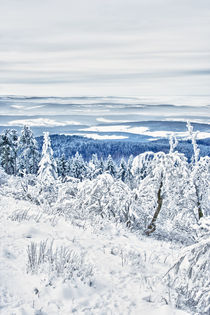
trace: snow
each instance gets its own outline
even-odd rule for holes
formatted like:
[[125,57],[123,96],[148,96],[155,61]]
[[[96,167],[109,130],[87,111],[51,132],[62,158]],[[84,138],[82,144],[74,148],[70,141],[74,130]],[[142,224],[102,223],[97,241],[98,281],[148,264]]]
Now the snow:
[[[0,201],[0,223],[1,227],[0,234],[1,241],[0,256],[0,314],[73,314],[142,314],[183,315],[188,313],[184,311],[175,309],[170,303],[169,294],[161,279],[178,256],[180,247],[171,243],[151,239],[125,229],[122,225],[103,220],[103,224],[92,225],[87,219],[81,226],[67,220],[63,216],[46,214],[43,208],[28,201],[20,200],[8,195],[2,195]],[[93,272],[91,285],[83,281],[78,277],[67,279],[60,277],[52,277],[47,271],[34,274],[27,272],[27,249],[31,242],[38,243],[43,240],[54,241],[53,247],[65,246],[85,258],[85,262],[92,267]],[[27,215],[23,220],[15,220],[17,212],[22,212],[26,211]]]

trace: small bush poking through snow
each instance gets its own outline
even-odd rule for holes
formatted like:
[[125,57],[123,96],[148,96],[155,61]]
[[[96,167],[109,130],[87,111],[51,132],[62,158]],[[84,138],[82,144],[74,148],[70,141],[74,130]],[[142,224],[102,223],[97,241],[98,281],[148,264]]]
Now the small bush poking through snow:
[[34,215],[31,215],[29,214],[30,210],[28,209],[26,210],[17,210],[12,213],[8,218],[12,221],[16,221],[19,222],[33,220],[37,223],[39,223],[42,217],[42,213],[38,213]]
[[91,265],[85,262],[84,255],[79,254],[68,248],[63,246],[58,247],[54,249],[52,241],[49,245],[47,241],[42,241],[39,243],[31,242],[27,250],[28,257],[27,270],[28,274],[30,272],[33,274],[48,273],[50,282],[57,277],[61,277],[65,280],[69,280],[79,278],[82,282],[87,284],[91,286],[93,282],[93,269]]
[[12,219],[10,220],[20,222],[23,221],[27,221],[31,218],[30,217],[28,214],[29,210],[16,210],[18,211],[14,211],[9,217],[9,219]]

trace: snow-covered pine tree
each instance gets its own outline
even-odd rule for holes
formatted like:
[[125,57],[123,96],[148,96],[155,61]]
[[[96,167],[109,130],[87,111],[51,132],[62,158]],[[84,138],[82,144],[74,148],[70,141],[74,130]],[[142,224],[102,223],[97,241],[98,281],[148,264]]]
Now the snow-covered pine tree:
[[18,142],[18,138],[17,131],[13,129],[6,129],[0,137],[0,153],[1,165],[7,174],[14,175],[18,174],[17,173],[17,154]]
[[57,166],[53,156],[53,151],[51,147],[51,143],[49,135],[49,132],[44,132],[44,139],[42,151],[42,156],[41,160],[39,164],[38,177],[37,177],[40,182],[46,185],[51,184],[57,179]]
[[67,175],[68,167],[67,161],[65,157],[65,154],[63,153],[60,159],[59,157],[57,160],[57,164],[58,176],[61,177],[62,181]]
[[103,173],[103,164],[101,164],[102,160],[99,160],[97,154],[98,153],[94,154],[93,153],[92,157],[87,166],[87,177],[90,179],[96,178],[99,175]]
[[77,152],[76,152],[75,156],[72,158],[71,163],[70,176],[77,178],[81,181],[86,177],[86,165],[82,156],[82,155]]
[[113,160],[111,155],[109,154],[105,164],[105,171],[114,177],[116,176],[116,166]]
[[18,170],[20,174],[36,174],[37,172],[40,158],[40,154],[39,154],[37,142],[34,137],[30,127],[26,126],[24,126],[21,132],[21,135],[19,139],[19,144],[18,148],[20,153],[18,161]]
[[134,158],[133,155],[130,155],[127,163],[127,172],[125,182],[129,187],[133,189],[134,187],[134,177],[132,173],[132,166]]
[[117,173],[117,178],[118,178],[124,182],[126,181],[127,173],[127,166],[126,162],[124,158],[122,158],[120,162],[120,163]]

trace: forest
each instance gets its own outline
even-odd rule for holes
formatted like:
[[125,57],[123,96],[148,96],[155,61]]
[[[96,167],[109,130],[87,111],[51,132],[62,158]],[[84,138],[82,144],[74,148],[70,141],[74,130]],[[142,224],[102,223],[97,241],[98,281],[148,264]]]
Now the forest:
[[[107,305],[102,305],[106,308],[110,303],[109,289],[105,289],[97,280],[97,272],[94,272],[94,258],[91,262],[91,240],[95,234],[103,245],[105,256],[108,245],[112,243],[109,254],[118,257],[123,270],[117,279],[126,277],[132,282],[139,281],[143,287],[142,291],[145,295],[142,300],[160,307],[166,306],[191,314],[209,314],[210,226],[210,205],[209,194],[210,156],[201,154],[197,135],[190,123],[187,123],[188,137],[186,154],[177,149],[185,145],[172,135],[167,144],[161,143],[158,150],[158,143],[154,144],[155,150],[142,150],[141,144],[137,145],[132,154],[132,144],[124,144],[127,155],[123,156],[123,144],[116,148],[122,148],[114,157],[108,152],[107,145],[114,150],[115,143],[106,143],[102,153],[100,144],[87,140],[82,142],[79,137],[68,150],[69,138],[66,145],[61,145],[63,137],[51,136],[45,131],[43,139],[35,139],[30,128],[25,125],[19,137],[16,130],[7,129],[0,136],[0,190],[3,225],[6,234],[6,227],[27,229],[26,223],[33,226],[26,234],[27,249],[23,255],[26,260],[23,270],[27,276],[35,277],[36,284],[33,290],[33,298],[29,295],[25,303],[40,314],[49,313],[50,308],[46,301],[46,287],[53,295],[60,286],[66,286],[68,282],[78,284],[85,290],[105,291]],[[74,250],[70,249],[57,240],[56,235],[63,235],[66,244],[69,236],[66,229],[75,237],[71,240]],[[101,300],[98,294],[95,302],[85,314],[99,313]],[[85,312],[85,307],[72,292],[76,302],[71,305],[71,313],[76,308],[79,313]],[[45,229],[54,229],[50,237],[43,231],[38,233],[46,237],[36,238],[39,224],[46,224]],[[116,305],[110,310],[120,314],[120,297],[118,293]],[[78,243],[83,233],[88,235],[90,243]],[[56,301],[56,307],[68,313],[64,302]],[[126,240],[123,247],[122,238],[124,234],[129,240],[129,249],[126,253]],[[128,314],[132,308],[132,296],[126,305]],[[162,266],[158,274],[148,269],[156,266]],[[146,243],[149,248],[139,252],[138,245],[144,247]],[[6,259],[11,255],[9,250],[3,260],[6,268]],[[160,249],[156,256],[152,256],[155,247]],[[90,146],[85,157],[80,153]],[[146,256],[150,247],[150,256]],[[117,291],[120,284],[116,282]],[[40,142],[43,148],[40,153]],[[10,204],[10,212],[6,210]],[[98,146],[97,151],[92,150]],[[89,260],[84,260],[87,255]],[[103,237],[107,239],[102,242]]]

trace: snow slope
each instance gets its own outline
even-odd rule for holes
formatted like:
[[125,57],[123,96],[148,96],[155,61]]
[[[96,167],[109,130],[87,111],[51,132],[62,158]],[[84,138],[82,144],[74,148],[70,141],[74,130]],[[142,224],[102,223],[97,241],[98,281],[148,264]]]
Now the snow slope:
[[[169,243],[158,241],[135,234],[118,225],[108,222],[99,222],[94,226],[87,221],[79,225],[66,220],[61,216],[53,216],[43,213],[41,206],[37,206],[28,201],[18,200],[10,196],[0,196],[0,314],[24,314],[117,314],[182,315],[190,313],[176,309],[170,303],[170,293],[161,280],[177,256],[180,248]],[[85,266],[89,265],[92,269],[89,282],[82,279],[79,273],[69,278],[63,276],[57,277],[48,270],[46,265],[38,274],[30,272],[28,268],[28,259],[27,248],[33,242],[37,244],[47,239],[49,244],[54,239],[53,247],[66,246],[85,259]]]

